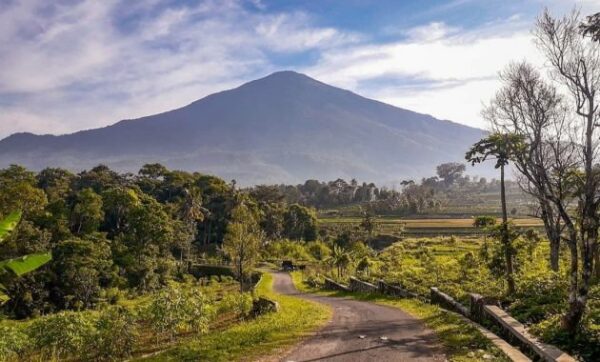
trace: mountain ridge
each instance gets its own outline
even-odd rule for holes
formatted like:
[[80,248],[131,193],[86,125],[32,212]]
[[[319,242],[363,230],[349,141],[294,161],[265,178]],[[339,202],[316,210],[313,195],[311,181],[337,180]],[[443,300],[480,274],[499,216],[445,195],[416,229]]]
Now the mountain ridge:
[[460,161],[469,145],[481,138],[484,131],[447,120],[438,120],[430,115],[414,112],[364,97],[347,90],[340,89],[293,71],[280,71],[234,88],[209,95],[180,108],[134,119],[125,119],[109,126],[61,135],[37,135],[26,132],[14,134],[0,141],[0,167],[17,162],[33,169],[56,166],[79,170],[103,163],[122,171],[135,171],[145,162],[161,162],[172,168],[211,173],[226,178],[234,178],[244,184],[283,182],[297,182],[309,178],[329,179],[344,176],[383,182],[431,174],[437,162]]

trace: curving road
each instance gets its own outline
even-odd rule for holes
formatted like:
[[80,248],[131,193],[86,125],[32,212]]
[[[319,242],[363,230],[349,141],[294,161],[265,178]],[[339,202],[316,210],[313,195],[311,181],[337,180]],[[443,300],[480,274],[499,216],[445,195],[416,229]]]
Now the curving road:
[[274,273],[274,288],[278,293],[292,295],[330,305],[334,311],[332,321],[314,336],[297,346],[279,361],[286,362],[337,361],[351,362],[374,361],[378,362],[391,361],[445,361],[446,359],[433,331],[429,330],[420,321],[398,309],[344,298],[327,297],[301,293],[296,290],[289,275],[285,273]]

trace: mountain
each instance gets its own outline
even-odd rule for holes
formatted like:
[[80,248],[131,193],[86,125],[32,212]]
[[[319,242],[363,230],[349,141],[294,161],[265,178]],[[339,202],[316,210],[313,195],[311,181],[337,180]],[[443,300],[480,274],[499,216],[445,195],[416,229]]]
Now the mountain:
[[328,85],[297,72],[283,71],[245,84],[237,88],[210,95],[179,109],[137,119],[124,120],[107,127],[58,136],[23,133],[14,134],[0,141],[0,167],[15,163],[37,170],[50,166],[81,170],[103,163],[117,170],[135,172],[145,163],[161,162],[170,168],[214,174],[246,185],[258,183],[300,182],[310,178],[325,180],[339,178],[384,182],[434,174],[436,164],[451,161],[462,161],[467,147],[482,137],[482,130],[421,114],[362,97],[354,93]]

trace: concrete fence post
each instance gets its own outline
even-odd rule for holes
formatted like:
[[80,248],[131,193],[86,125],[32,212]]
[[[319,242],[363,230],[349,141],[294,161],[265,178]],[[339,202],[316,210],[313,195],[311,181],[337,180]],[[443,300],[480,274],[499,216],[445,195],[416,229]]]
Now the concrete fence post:
[[484,319],[484,311],[485,299],[482,295],[474,293],[469,294],[470,298],[470,315],[471,319],[479,323],[481,323]]

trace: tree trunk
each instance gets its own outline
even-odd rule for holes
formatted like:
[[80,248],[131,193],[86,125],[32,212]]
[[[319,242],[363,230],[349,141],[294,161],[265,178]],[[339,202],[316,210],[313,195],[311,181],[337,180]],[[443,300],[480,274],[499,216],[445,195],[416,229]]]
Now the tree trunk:
[[556,240],[557,239],[549,239],[550,243],[550,267],[552,271],[557,272],[559,271],[560,249],[560,239]]
[[[580,232],[581,256],[581,280],[577,284],[577,265],[571,265],[571,280],[569,300],[569,309],[563,319],[563,327],[568,331],[572,333],[576,331],[579,326],[586,307],[593,265],[593,261],[598,238],[598,228],[600,224],[598,213],[598,206],[595,199],[596,197],[597,181],[593,167],[594,156],[593,139],[593,132],[595,125],[594,106],[593,99],[588,99],[589,112],[587,116],[586,129],[586,138],[584,151],[585,165],[585,181],[583,197],[581,201],[582,205],[582,215],[579,226]],[[571,241],[571,257],[577,259],[577,239]]]
[[[579,282],[578,257],[577,243],[576,238],[571,237],[569,244],[570,256],[570,264],[569,277],[570,281],[569,290],[569,308],[562,320],[562,325],[564,329],[571,331],[576,330],[580,319],[584,312],[584,308],[578,300],[578,286]],[[574,235],[574,231],[570,233]]]
[[560,218],[556,217],[554,212],[551,206],[547,200],[540,199],[540,203],[542,210],[542,214],[541,216],[550,245],[550,269],[556,272],[559,272],[560,249],[560,241],[561,231]]
[[504,165],[500,165],[501,179],[500,177],[501,185],[501,195],[502,217],[502,243],[504,247],[506,268],[507,290],[508,295],[514,294],[515,290],[515,284],[513,274],[513,267],[512,248],[509,237],[508,228],[508,220],[506,199],[505,184],[505,174]]
[[595,272],[595,277],[597,281],[600,281],[600,244],[597,244],[595,250],[594,258]]

